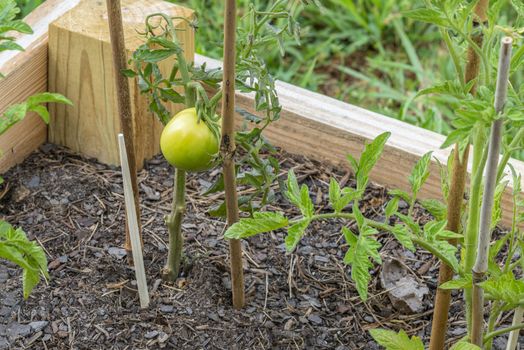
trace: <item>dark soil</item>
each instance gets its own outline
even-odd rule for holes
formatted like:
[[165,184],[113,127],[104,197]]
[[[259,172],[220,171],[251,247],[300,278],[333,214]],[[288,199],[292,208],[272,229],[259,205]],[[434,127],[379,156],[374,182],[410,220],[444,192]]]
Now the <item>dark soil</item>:
[[[227,242],[221,238],[225,228],[224,221],[208,216],[205,211],[220,199],[201,195],[218,171],[189,176],[187,216],[184,225],[186,261],[184,275],[173,285],[164,284],[159,276],[166,256],[167,231],[163,219],[170,209],[173,170],[160,158],[150,161],[139,174],[145,261],[152,303],[149,309],[140,311],[133,270],[127,265],[123,243],[125,219],[122,180],[117,168],[99,164],[52,145],[46,145],[4,176],[6,181],[0,205],[0,215],[14,225],[23,227],[30,236],[44,246],[48,255],[51,279],[48,285],[41,284],[25,302],[22,297],[19,268],[4,262],[0,262],[0,349],[310,349],[378,349],[368,334],[369,329],[383,327],[397,330],[401,328],[428,340],[438,262],[425,252],[413,254],[403,249],[388,235],[380,235],[383,259],[395,257],[401,260],[430,292],[424,299],[423,310],[413,316],[396,311],[378,280],[379,268],[375,269],[368,302],[361,302],[349,277],[350,269],[341,261],[347,247],[339,232],[344,222],[318,222],[309,231],[294,254],[285,254],[282,231],[244,241],[247,306],[243,311],[234,311],[231,306]],[[340,181],[351,183],[349,173],[302,158],[280,154],[282,169],[294,168],[300,181],[308,184],[319,211],[326,210],[329,177],[334,176]],[[362,207],[368,217],[380,218],[387,198],[385,188],[370,186]],[[456,298],[452,307],[450,338],[459,339],[465,332],[461,302]],[[272,208],[295,213],[281,195]],[[428,217],[420,210],[421,221]]]

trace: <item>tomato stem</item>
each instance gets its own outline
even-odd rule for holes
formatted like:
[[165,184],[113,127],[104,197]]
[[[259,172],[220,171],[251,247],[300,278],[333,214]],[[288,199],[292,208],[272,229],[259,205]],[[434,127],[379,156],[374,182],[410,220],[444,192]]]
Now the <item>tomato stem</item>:
[[166,222],[169,233],[169,249],[167,262],[162,272],[162,276],[165,281],[174,282],[179,274],[182,257],[183,247],[183,237],[181,227],[182,222],[186,208],[185,198],[186,171],[175,168],[174,184],[173,193],[172,211],[168,217],[167,215]]

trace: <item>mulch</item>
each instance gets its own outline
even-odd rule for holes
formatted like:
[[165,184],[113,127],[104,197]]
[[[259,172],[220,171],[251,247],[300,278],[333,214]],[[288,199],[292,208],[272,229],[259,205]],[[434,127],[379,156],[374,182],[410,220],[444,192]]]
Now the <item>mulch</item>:
[[[127,264],[123,245],[125,220],[122,181],[119,169],[73,154],[66,149],[48,144],[6,174],[0,202],[0,215],[15,226],[20,226],[44,247],[48,256],[51,281],[38,285],[27,301],[22,298],[20,272],[14,265],[0,261],[0,349],[368,349],[379,349],[366,331],[373,328],[403,329],[428,340],[438,261],[420,250],[414,254],[405,250],[388,235],[381,233],[378,238],[383,245],[381,253],[383,259],[394,258],[401,260],[431,292],[423,300],[423,311],[416,314],[405,314],[396,310],[379,281],[379,266],[373,272],[369,300],[362,303],[350,278],[350,269],[342,261],[347,247],[339,230],[345,225],[352,228],[352,223],[337,220],[314,223],[293,254],[285,254],[284,233],[280,231],[243,241],[247,306],[241,311],[232,310],[231,304],[227,241],[222,238],[225,227],[224,221],[208,215],[206,211],[221,199],[222,194],[207,197],[202,195],[220,170],[190,175],[188,181],[188,211],[183,225],[186,258],[182,275],[174,284],[165,284],[159,275],[167,253],[167,232],[163,217],[170,212],[173,177],[172,169],[160,156],[149,161],[139,175],[145,263],[151,301],[149,309],[140,310],[133,270]],[[318,212],[327,211],[328,180],[333,177],[349,186],[354,182],[347,170],[280,152],[278,158],[284,171],[293,168],[300,182],[308,184]],[[367,217],[380,219],[389,196],[383,187],[372,185],[366,192],[361,208]],[[456,294],[453,303],[449,336],[456,341],[466,333],[461,300]],[[293,215],[298,212],[279,194],[269,208]],[[418,209],[421,220],[427,220],[428,214]]]

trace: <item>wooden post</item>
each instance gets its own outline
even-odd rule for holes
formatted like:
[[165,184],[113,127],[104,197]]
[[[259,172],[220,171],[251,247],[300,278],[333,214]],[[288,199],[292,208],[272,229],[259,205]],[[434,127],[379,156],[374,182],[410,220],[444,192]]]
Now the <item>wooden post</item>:
[[[117,103],[123,137],[125,141],[126,152],[127,156],[126,160],[129,165],[130,180],[134,199],[134,207],[136,210],[136,217],[138,225],[138,235],[142,241],[140,226],[140,207],[134,141],[134,132],[131,108],[131,103],[128,79],[121,72],[127,68],[127,56],[125,47],[120,0],[106,0],[108,12],[109,29],[111,40],[112,51],[117,97]],[[131,250],[131,245],[129,227],[129,215],[125,215],[128,222],[126,229],[126,237],[124,247],[129,253]]]
[[[92,0],[81,0],[79,5],[56,20],[49,25],[49,91],[61,93],[71,99],[74,105],[70,107],[50,105],[51,120],[49,127],[49,141],[69,148],[74,151],[96,159],[103,163],[119,165],[117,137],[121,130],[118,106],[118,94],[114,81],[115,73],[108,21],[108,9],[104,1]],[[184,50],[184,55],[188,62],[194,61],[194,30],[185,19],[192,21],[195,15],[192,10],[160,0],[121,0],[122,28],[125,41],[121,48],[126,54],[126,60],[144,41],[145,18],[151,14],[161,12],[180,19],[174,19],[178,37]],[[159,139],[163,126],[149,110],[148,97],[140,93],[137,79],[129,79],[132,127],[134,134],[136,168],[141,169],[144,161],[159,153]],[[167,60],[160,65],[163,75],[169,75],[174,61]],[[172,105],[168,108],[173,114],[182,109],[183,105]]]
[[[236,0],[226,0],[224,30],[224,57],[223,72],[224,76],[222,88],[223,89],[222,112],[222,136],[220,149],[223,160],[223,169],[226,199],[227,219],[228,226],[231,226],[239,220],[238,198],[236,184],[236,177],[234,156],[236,147],[235,142],[235,59],[236,52],[235,49],[236,25]],[[230,240],[230,257],[233,305],[235,309],[240,309],[245,305],[242,255],[242,248],[240,240]]]
[[[469,145],[461,155],[458,143],[454,148],[451,186],[448,200],[447,217],[448,221],[446,229],[457,233],[461,231],[461,220],[462,208],[467,177],[467,167],[469,156]],[[451,290],[437,288],[435,299],[435,311],[433,316],[429,350],[444,350],[451,299]],[[469,46],[468,51],[468,60],[466,64],[465,75],[465,82],[470,82],[478,77],[480,65],[480,58],[473,48]],[[489,4],[489,0],[480,0],[475,7],[475,15],[474,22],[477,25],[483,25],[487,20],[487,9]],[[453,279],[453,271],[451,267],[442,262],[439,269],[438,282],[439,286]],[[472,38],[477,45],[482,46],[483,38],[482,30]],[[475,95],[477,86],[476,82],[472,87],[470,92]],[[450,243],[456,244],[456,239]]]
[[130,233],[130,243],[131,243],[133,259],[141,308],[147,308],[149,304],[149,296],[143,258],[141,238],[139,230],[139,222],[137,217],[135,214],[138,212],[135,207],[135,200],[136,196],[133,194],[132,183],[132,176],[129,165],[128,156],[126,151],[127,147],[125,143],[125,138],[123,134],[119,134],[118,139],[120,154],[124,193],[127,217],[128,229]]

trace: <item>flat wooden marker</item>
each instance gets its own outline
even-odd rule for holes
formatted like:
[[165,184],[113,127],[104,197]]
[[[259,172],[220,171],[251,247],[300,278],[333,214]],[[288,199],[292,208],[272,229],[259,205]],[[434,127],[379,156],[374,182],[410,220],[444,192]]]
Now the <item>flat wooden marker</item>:
[[125,144],[123,133],[118,135],[118,141],[119,147],[123,181],[125,204],[128,220],[127,220],[131,243],[132,253],[140,301],[141,308],[147,308],[149,304],[149,297],[143,259],[142,246],[139,231],[133,192],[131,182],[131,178]]

